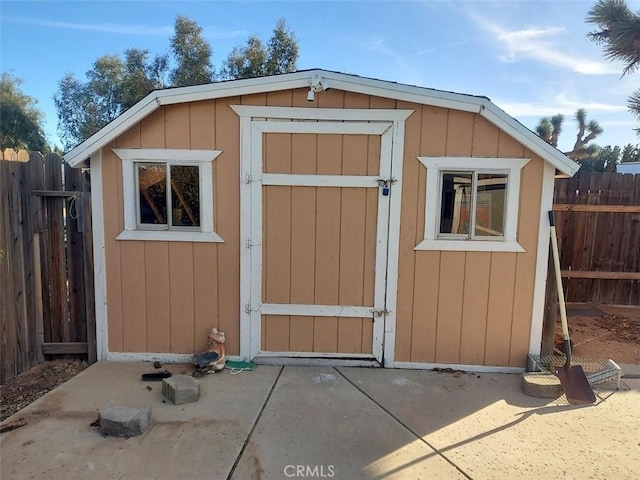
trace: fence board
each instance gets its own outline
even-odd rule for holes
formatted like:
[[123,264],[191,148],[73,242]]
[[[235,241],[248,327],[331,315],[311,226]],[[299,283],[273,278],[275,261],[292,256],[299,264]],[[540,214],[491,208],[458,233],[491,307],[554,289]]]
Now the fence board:
[[[79,170],[67,169],[66,179],[63,179],[63,161],[60,156],[9,150],[0,152],[0,247],[3,251],[0,268],[0,383],[44,360],[43,350],[47,353],[89,352],[89,358],[95,361],[95,338],[88,342],[87,322],[93,323],[92,331],[95,336],[93,284],[89,180],[88,175]],[[77,215],[70,216],[68,197],[75,198]],[[50,196],[33,195],[34,191],[44,191],[54,194]],[[51,348],[55,344],[72,344],[64,349]]]
[[559,236],[562,242],[561,261],[567,300],[574,302],[597,302],[613,304],[640,304],[640,281],[638,277],[640,270],[640,175],[591,172],[581,172],[572,179],[556,179],[554,210],[558,215]]

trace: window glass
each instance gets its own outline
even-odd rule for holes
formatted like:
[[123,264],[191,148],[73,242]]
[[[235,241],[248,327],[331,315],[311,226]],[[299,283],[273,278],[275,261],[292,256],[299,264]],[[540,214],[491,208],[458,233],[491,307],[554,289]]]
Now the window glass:
[[442,173],[442,180],[441,208],[440,221],[440,234],[469,234],[472,193],[473,176],[472,172],[457,172],[455,173]]
[[138,185],[139,192],[140,224],[167,224],[166,177],[166,165],[145,163],[137,165]]
[[199,168],[196,166],[181,166],[173,165],[170,167],[171,181],[171,196],[172,218],[172,226],[179,226],[194,227],[200,225],[200,202],[199,179]]
[[477,192],[475,218],[475,236],[500,237],[504,236],[504,221],[506,201],[507,174],[497,174],[479,173],[477,180]]

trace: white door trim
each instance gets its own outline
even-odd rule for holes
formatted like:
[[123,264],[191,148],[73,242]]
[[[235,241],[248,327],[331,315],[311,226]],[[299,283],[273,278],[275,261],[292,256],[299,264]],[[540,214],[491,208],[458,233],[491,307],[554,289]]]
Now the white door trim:
[[262,303],[259,309],[262,315],[304,316],[312,316],[317,317],[321,316],[332,317],[348,317],[355,318],[370,317],[374,316],[374,308],[365,306],[322,305],[314,304],[309,305],[301,304],[280,304]]
[[[279,174],[262,174],[262,133],[267,132],[295,132],[353,134],[381,134],[381,177],[396,179],[390,191],[388,208],[378,208],[378,220],[374,296],[374,310],[386,311],[384,322],[374,322],[373,357],[387,366],[393,366],[393,357],[395,349],[395,326],[401,197],[401,188],[404,136],[404,121],[414,110],[350,109],[336,109],[247,106],[232,105],[231,107],[240,117],[240,235],[241,241],[240,264],[240,358],[248,360],[268,353],[260,351],[261,299],[262,263],[261,245],[262,231],[262,185],[285,183]],[[329,175],[290,176],[288,185],[292,185],[291,180],[308,184],[329,186],[334,182],[350,182],[355,179],[340,180]],[[377,186],[377,177],[365,177],[355,183],[343,186],[359,186],[361,181],[372,187]],[[297,352],[277,352],[285,356],[295,357]],[[290,120],[265,122],[265,118]],[[317,120],[318,122],[296,122],[291,120]],[[387,166],[382,164],[382,158],[389,158]],[[309,356],[308,352],[300,352],[300,356]],[[381,237],[380,232],[386,232],[386,237]],[[367,124],[359,122],[381,122]]]
[[310,186],[339,187],[378,187],[379,176],[362,176],[340,175],[323,175],[301,174],[273,174],[263,173],[261,181],[263,185]]

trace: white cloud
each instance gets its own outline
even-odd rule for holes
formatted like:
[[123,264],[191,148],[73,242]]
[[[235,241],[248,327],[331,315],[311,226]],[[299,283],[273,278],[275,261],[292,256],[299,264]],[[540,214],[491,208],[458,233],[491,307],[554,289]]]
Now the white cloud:
[[560,94],[556,98],[539,102],[522,102],[496,99],[492,99],[496,105],[513,117],[538,117],[554,115],[560,113],[569,116],[573,116],[578,108],[585,108],[589,114],[600,112],[605,112],[614,113],[627,111],[626,106],[617,104],[610,104],[591,101],[581,101],[565,97],[567,96]]
[[417,56],[422,56],[427,54],[434,53],[441,50],[463,45],[467,44],[469,42],[463,41],[457,41],[459,42],[454,42],[433,47],[420,51],[415,54]]
[[607,62],[595,61],[564,52],[562,45],[555,39],[565,32],[564,27],[529,27],[513,30],[507,28],[495,22],[474,13],[468,12],[468,14],[479,26],[492,35],[502,48],[506,50],[505,54],[498,56],[502,62],[513,62],[526,58],[540,61],[547,64],[571,70],[577,73],[585,75],[602,75],[619,73],[619,69]]
[[[20,17],[5,17],[5,19],[16,23],[52,28],[117,34],[122,35],[137,35],[141,36],[152,35],[172,36],[174,32],[174,26],[160,26],[156,27],[145,25],[119,24],[79,23],[67,22],[54,20]],[[233,38],[247,35],[246,31],[242,30],[234,31],[221,31],[208,27],[203,29],[203,35],[208,38],[225,39]]]

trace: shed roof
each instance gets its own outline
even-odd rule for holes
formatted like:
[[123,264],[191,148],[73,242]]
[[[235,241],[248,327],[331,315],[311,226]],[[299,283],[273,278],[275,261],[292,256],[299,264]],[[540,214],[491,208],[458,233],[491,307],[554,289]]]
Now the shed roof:
[[64,156],[65,160],[72,166],[79,166],[94,153],[161,106],[196,101],[300,88],[308,88],[313,78],[319,76],[333,88],[340,90],[388,98],[427,105],[477,113],[550,163],[563,174],[571,176],[581,167],[557,149],[551,146],[522,124],[499,108],[486,97],[450,92],[428,88],[408,85],[320,69],[312,69],[293,73],[248,79],[232,80],[188,87],[176,87],[153,91],[133,106]]

